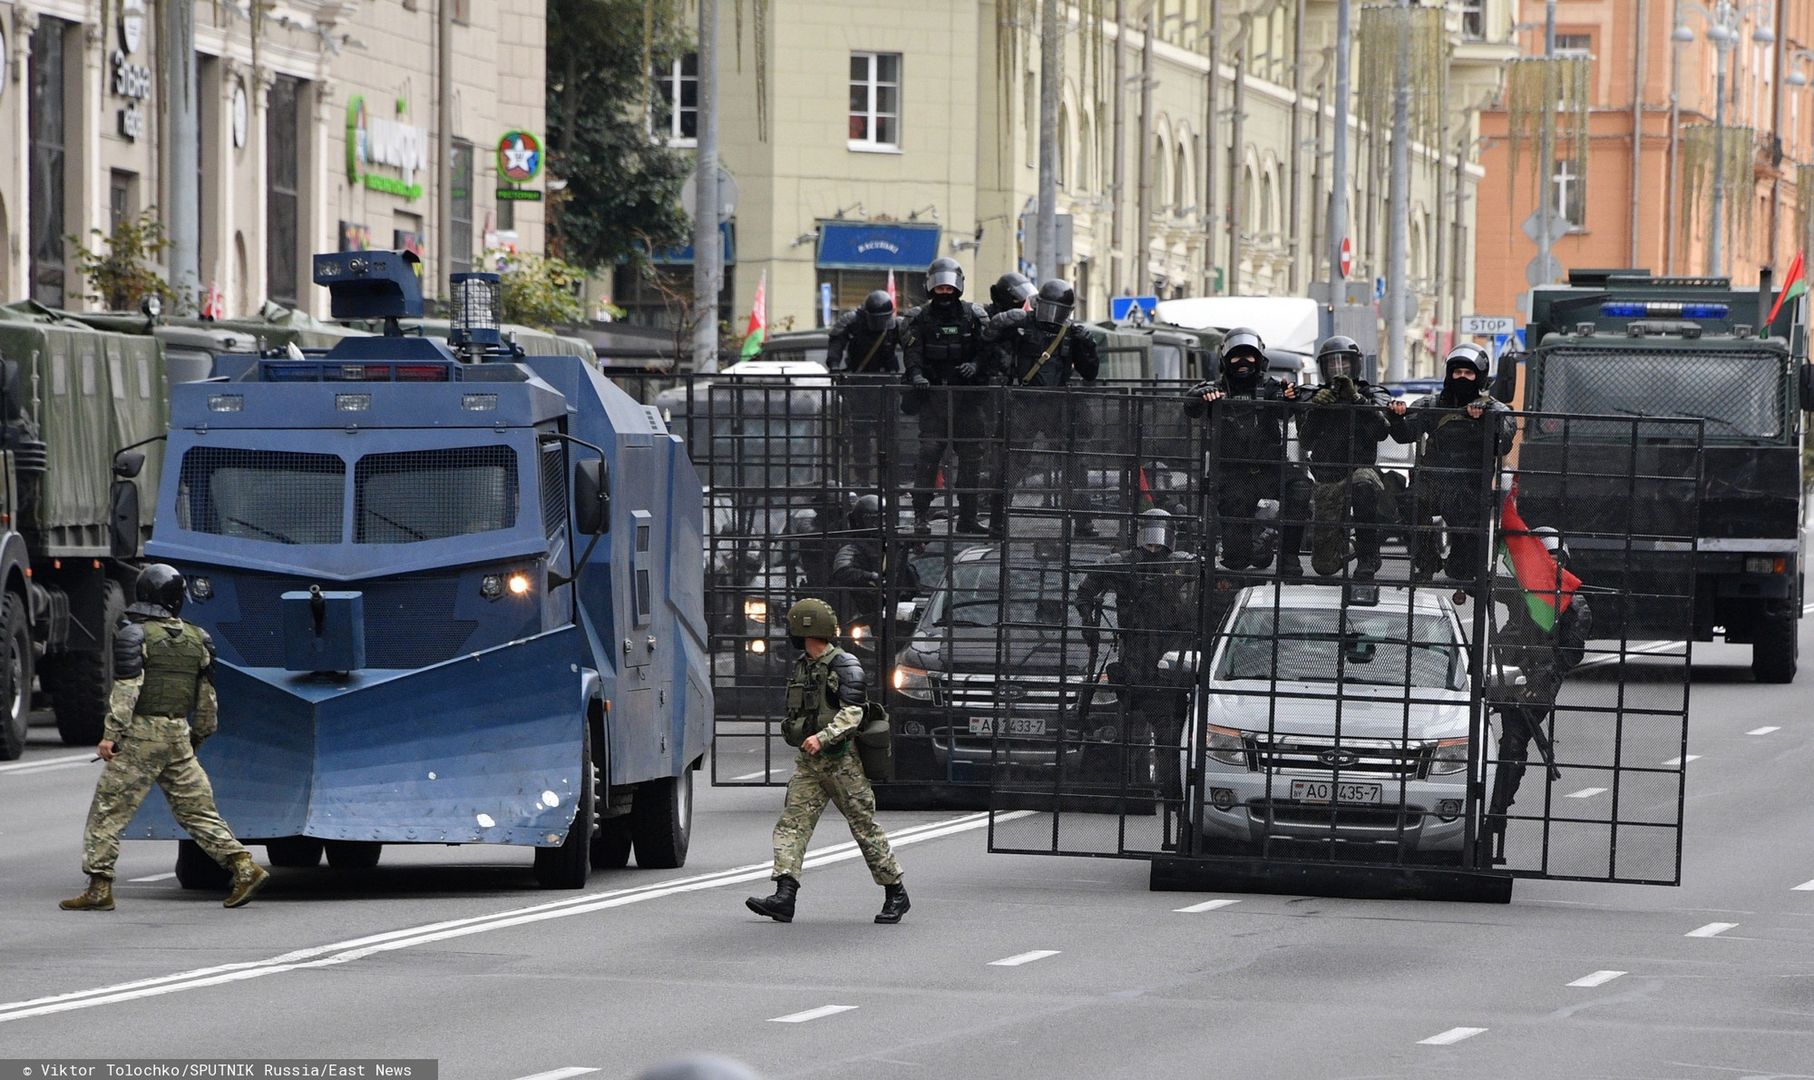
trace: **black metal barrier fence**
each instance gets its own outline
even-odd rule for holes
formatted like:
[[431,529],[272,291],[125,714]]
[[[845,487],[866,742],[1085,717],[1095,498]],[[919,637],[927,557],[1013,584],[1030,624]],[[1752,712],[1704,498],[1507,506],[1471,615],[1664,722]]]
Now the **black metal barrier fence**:
[[[893,778],[876,786],[882,806],[949,805],[991,809],[990,848],[1021,853],[1462,869],[1528,876],[1657,883],[1678,881],[1702,431],[1700,421],[1542,415],[1416,404],[1403,410],[1300,391],[1292,400],[1188,400],[1181,385],[909,390],[887,380],[688,380],[649,396],[688,446],[707,486],[708,600],[717,709],[714,784],[785,783],[795,752],[779,739],[783,686],[798,654],[786,638],[785,610],[806,595],[830,601],[892,719]],[[1629,641],[1620,613],[1639,605],[1677,620],[1680,632]],[[1411,468],[1374,462],[1387,445],[1415,447]]]

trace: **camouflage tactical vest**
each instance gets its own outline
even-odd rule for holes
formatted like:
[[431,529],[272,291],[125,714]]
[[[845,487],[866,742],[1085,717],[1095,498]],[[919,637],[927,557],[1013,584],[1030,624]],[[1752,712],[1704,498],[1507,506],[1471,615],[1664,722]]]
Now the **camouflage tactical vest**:
[[[831,667],[832,659],[842,651],[834,646],[829,648],[816,659],[803,655],[797,662],[786,686],[786,712],[781,733],[788,746],[799,747],[810,736],[822,731],[836,716],[841,707],[834,702],[838,688],[838,677]],[[842,750],[842,744],[829,750]]]
[[145,656],[143,681],[134,710],[136,716],[188,717],[197,703],[199,681],[211,658],[201,631],[191,624],[177,620],[154,620],[146,623]]

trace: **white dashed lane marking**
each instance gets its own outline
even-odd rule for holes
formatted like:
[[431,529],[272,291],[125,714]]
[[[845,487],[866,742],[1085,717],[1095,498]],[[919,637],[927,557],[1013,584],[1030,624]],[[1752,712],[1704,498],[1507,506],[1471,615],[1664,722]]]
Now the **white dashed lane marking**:
[[1590,798],[1604,793],[1609,789],[1602,787],[1589,787],[1573,793],[1569,794],[1563,797],[1574,799],[1583,799]]
[[1222,908],[1241,902],[1237,899],[1223,898],[1203,902],[1174,910],[1178,913],[1199,913]]
[[1597,987],[1623,976],[1627,972],[1612,970],[1600,970],[1566,984],[1570,987],[1588,988]]
[[175,872],[166,872],[164,873],[130,879],[129,882],[134,883],[152,883],[171,879],[176,877]]
[[1436,1046],[1451,1045],[1485,1032],[1487,1028],[1467,1027],[1455,1027],[1431,1037],[1419,1041],[1419,1045],[1432,1045]]
[[572,1077],[600,1072],[601,1068],[593,1067],[582,1067],[574,1066],[555,1069],[519,1078],[517,1080],[567,1080]]
[[804,1023],[845,1012],[856,1010],[859,1006],[849,1005],[825,1005],[817,1008],[770,1019],[768,1022],[785,1023]]
[[1735,923],[1713,922],[1689,932],[1685,936],[1693,938],[1709,938],[1717,936],[1739,925]]
[[1769,734],[1780,730],[1780,726],[1764,726],[1746,732],[1747,735],[1758,736]]
[[1702,755],[1689,755],[1669,759],[1661,763],[1665,766],[1679,766],[1684,765],[1695,760],[1699,760]]
[[1814,892],[1814,879],[1793,887],[1792,891],[1809,891]]
[[81,754],[37,760],[14,762],[0,765],[0,773],[32,773],[77,767],[94,762],[95,754],[90,751]]
[[1034,950],[990,962],[989,966],[1015,967],[1060,954],[1060,950]]

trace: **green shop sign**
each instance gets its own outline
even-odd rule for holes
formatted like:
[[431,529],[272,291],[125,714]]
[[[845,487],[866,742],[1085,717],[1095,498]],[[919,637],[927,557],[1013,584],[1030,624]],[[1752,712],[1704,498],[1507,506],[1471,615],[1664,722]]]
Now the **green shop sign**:
[[[429,137],[425,129],[408,124],[401,118],[406,110],[406,101],[397,98],[394,118],[372,116],[362,95],[349,99],[347,110],[346,161],[348,182],[372,190],[414,201],[423,195],[423,185],[415,180],[417,171],[427,171],[429,160]],[[370,171],[374,165],[400,170],[400,177]]]

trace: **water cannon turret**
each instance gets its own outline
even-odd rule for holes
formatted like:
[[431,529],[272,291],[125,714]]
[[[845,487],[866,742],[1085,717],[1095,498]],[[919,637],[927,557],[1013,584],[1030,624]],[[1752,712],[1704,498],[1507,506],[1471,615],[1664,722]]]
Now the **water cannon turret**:
[[344,320],[384,318],[386,336],[400,336],[397,319],[423,317],[423,305],[419,276],[420,259],[412,253],[404,251],[362,251],[318,254],[313,259],[313,283],[330,289],[331,317]]

